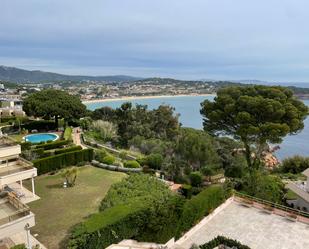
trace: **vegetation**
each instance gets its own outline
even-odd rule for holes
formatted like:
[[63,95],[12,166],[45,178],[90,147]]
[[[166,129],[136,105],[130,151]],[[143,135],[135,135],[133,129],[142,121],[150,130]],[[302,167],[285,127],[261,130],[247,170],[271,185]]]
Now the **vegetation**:
[[[36,187],[36,192],[42,199],[29,203],[31,210],[36,216],[36,225],[31,229],[33,234],[39,234],[37,239],[43,243],[48,248],[65,248],[64,242],[69,234],[72,227],[77,224],[85,220],[91,214],[95,212],[98,208],[101,200],[106,194],[111,185],[119,181],[125,177],[125,173],[113,172],[90,166],[79,167],[79,172],[76,184],[73,188],[63,188],[63,178],[60,172],[54,175],[42,175],[37,177],[35,181]],[[31,188],[31,181],[25,183],[26,187]]]
[[124,167],[127,168],[140,168],[140,165],[137,161],[133,160],[128,160],[130,161],[125,161],[124,163]]
[[71,142],[67,140],[57,140],[57,141],[45,143],[40,144],[36,145],[36,148],[41,148],[45,150],[55,149],[65,145],[67,145]]
[[83,162],[88,162],[92,160],[93,158],[93,150],[91,149],[83,149],[85,150],[74,151],[56,155],[34,160],[33,164],[38,170],[38,174],[42,174],[54,171],[69,166],[78,165],[82,163]]
[[72,140],[72,128],[70,127],[66,127],[64,132],[63,137],[65,140]]
[[117,243],[123,239],[134,238],[141,241],[152,241],[164,243],[172,237],[174,233],[174,228],[179,218],[181,206],[184,200],[171,192],[164,183],[159,181],[155,178],[144,175],[131,175],[120,183],[113,185],[105,199],[101,203],[100,212],[91,216],[88,220],[75,228],[72,233],[67,248],[104,248],[113,243]]
[[[239,242],[235,240],[227,238],[223,236],[217,236],[217,237],[208,242],[207,243],[197,247],[194,247],[194,248],[205,249],[212,249],[216,248],[221,245],[222,245],[226,246],[230,248],[245,249],[250,249],[248,246],[244,245],[243,245]],[[193,246],[192,248],[190,249],[193,249]]]
[[65,177],[65,181],[67,185],[67,187],[73,187],[75,184],[77,178],[78,172],[78,168],[76,167],[70,167],[72,168],[67,168],[62,171],[61,174],[64,179]]
[[82,150],[82,147],[80,146],[71,146],[69,147],[60,149],[56,149],[54,152],[55,155],[61,154],[74,151]]
[[152,110],[148,110],[147,106],[141,105],[137,105],[134,108],[130,102],[121,105],[121,107],[114,110],[110,108],[106,107],[99,109],[95,110],[92,114],[92,118],[95,120],[102,120],[112,122],[116,124],[118,129],[118,134],[119,138],[118,141],[120,145],[127,147],[130,140],[136,136],[141,136],[147,139],[153,138],[157,138],[165,140],[170,139],[174,139],[177,133],[179,127],[178,116],[174,116],[173,111],[175,110],[171,107],[167,106],[160,106],[156,109]]
[[210,213],[217,207],[224,202],[225,198],[226,198],[226,194],[224,190],[221,186],[212,186],[207,188],[191,199],[186,202],[183,208],[182,214],[179,221],[176,233],[176,237],[179,238],[183,233],[187,231],[193,226],[199,222],[202,218]]
[[50,89],[39,91],[28,96],[23,102],[23,109],[29,117],[30,116],[39,117],[45,119],[49,119],[54,118],[56,127],[58,127],[58,119],[63,118],[67,122],[74,119],[78,119],[84,116],[86,112],[86,107],[81,103],[80,99],[76,96],[71,95],[66,92],[58,90]]
[[[244,86],[242,87],[229,87],[221,89],[217,92],[217,96],[213,102],[206,100],[202,103],[201,113],[204,118],[204,130],[215,135],[221,134],[231,136],[235,139],[240,141],[244,144],[246,158],[249,169],[255,169],[259,167],[261,163],[261,153],[269,143],[280,143],[285,136],[289,134],[295,134],[304,128],[304,120],[308,113],[308,107],[302,102],[293,97],[292,91],[282,87],[256,86]],[[251,156],[254,151],[255,157]]]
[[284,159],[282,163],[281,164],[279,171],[283,173],[289,173],[296,174],[301,173],[308,168],[309,168],[309,157],[295,156],[292,157]]
[[117,136],[117,128],[113,123],[106,121],[100,120],[96,120],[98,121],[94,121],[91,125],[91,127],[94,131],[98,132],[101,139],[106,142],[115,139]]

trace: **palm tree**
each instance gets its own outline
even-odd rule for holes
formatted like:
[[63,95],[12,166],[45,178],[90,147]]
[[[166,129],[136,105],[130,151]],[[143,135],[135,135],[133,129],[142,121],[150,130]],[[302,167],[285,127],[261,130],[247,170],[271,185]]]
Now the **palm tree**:
[[65,177],[66,182],[68,187],[73,187],[75,184],[78,173],[78,168],[76,167],[70,167],[72,168],[67,168],[63,170],[61,174],[64,179]]

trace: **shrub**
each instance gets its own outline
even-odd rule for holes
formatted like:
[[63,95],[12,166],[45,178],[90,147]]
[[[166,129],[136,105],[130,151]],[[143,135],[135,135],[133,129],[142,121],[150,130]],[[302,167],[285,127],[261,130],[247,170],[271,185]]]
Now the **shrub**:
[[33,130],[44,131],[55,130],[57,128],[55,122],[51,120],[40,120],[38,121],[31,121],[28,123],[22,125],[22,128],[26,129],[30,131]]
[[72,128],[70,127],[66,127],[65,132],[64,130],[63,138],[66,140],[70,140],[71,142],[72,138]]
[[32,145],[32,143],[30,142],[22,142],[21,145],[21,149],[22,151],[26,150],[30,150]]
[[183,199],[179,196],[171,192],[165,184],[155,178],[141,174],[139,175],[131,175],[122,181],[113,185],[102,203],[100,208],[101,212],[93,215],[85,222],[73,229],[67,248],[70,249],[81,249],[104,248],[113,243],[118,243],[120,240],[133,238],[142,241],[151,241],[159,243],[164,243],[174,236],[175,228],[181,212],[180,211],[183,204]]
[[137,161],[133,160],[128,160],[130,161],[125,161],[124,163],[124,167],[127,168],[140,168],[140,165]]
[[284,159],[280,167],[280,171],[283,173],[290,173],[297,174],[302,172],[308,168],[309,168],[309,157],[295,156],[293,157],[291,157]]
[[196,248],[205,249],[212,249],[216,248],[221,245],[222,245],[226,246],[230,248],[245,249],[250,249],[248,246],[244,245],[243,245],[239,242],[235,240],[227,238],[223,236],[217,236],[217,237],[213,239],[205,244],[198,247]]
[[70,143],[70,141],[66,140],[60,140],[52,142],[36,145],[36,148],[43,148],[44,150],[48,150],[53,149],[66,145]]
[[73,146],[71,147],[60,149],[55,150],[54,153],[56,155],[65,153],[75,151],[82,150],[82,147],[80,146]]
[[146,163],[150,168],[155,169],[160,169],[162,165],[163,161],[163,158],[161,154],[150,154],[150,155],[146,157]]
[[83,150],[75,151],[47,157],[46,158],[38,159],[33,161],[34,166],[38,169],[38,173],[41,174],[47,173],[55,170],[64,168],[68,166],[71,166],[76,165],[80,162],[85,161],[91,161],[93,158],[93,150],[91,149],[85,149]]
[[181,188],[181,193],[187,198],[191,198],[192,194],[192,186],[187,184],[183,184]]
[[117,126],[114,124],[110,122],[101,120],[96,120],[98,121],[93,121],[92,125],[92,129],[100,134],[100,138],[104,141],[110,141],[117,137]]
[[197,171],[198,172],[191,172],[189,176],[190,180],[192,186],[196,187],[200,186],[203,180],[203,177],[201,173]]
[[183,233],[187,231],[197,223],[205,216],[206,216],[210,213],[216,208],[224,202],[225,198],[225,192],[221,186],[212,186],[207,188],[191,199],[186,202],[184,206],[182,214],[177,228],[176,237],[179,238]]
[[20,244],[16,245],[10,248],[13,249],[26,249],[28,248],[24,245],[26,244]]
[[102,163],[110,165],[112,165],[115,161],[116,160],[114,156],[110,155],[105,156],[102,160]]
[[110,154],[104,149],[99,149],[101,150],[96,150],[95,153],[95,159],[100,162],[102,162],[104,157]]

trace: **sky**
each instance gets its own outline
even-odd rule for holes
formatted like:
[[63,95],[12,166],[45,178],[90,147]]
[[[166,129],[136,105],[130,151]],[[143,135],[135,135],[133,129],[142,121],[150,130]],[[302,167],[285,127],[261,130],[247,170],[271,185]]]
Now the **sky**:
[[33,70],[39,70],[78,75],[128,75],[144,77],[171,77],[181,79],[205,79],[228,80],[253,79],[272,81],[288,81],[309,82],[309,0],[303,0],[146,0],[0,0],[0,65],[13,66]]

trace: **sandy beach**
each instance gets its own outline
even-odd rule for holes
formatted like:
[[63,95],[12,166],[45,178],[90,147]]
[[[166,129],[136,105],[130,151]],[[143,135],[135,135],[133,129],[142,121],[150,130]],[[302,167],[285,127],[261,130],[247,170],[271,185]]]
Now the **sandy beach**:
[[215,94],[192,94],[190,95],[162,95],[144,96],[124,96],[116,98],[108,98],[89,100],[82,100],[83,105],[84,104],[97,103],[103,102],[118,101],[127,101],[141,99],[146,99],[165,98],[181,97],[196,96],[215,96]]

